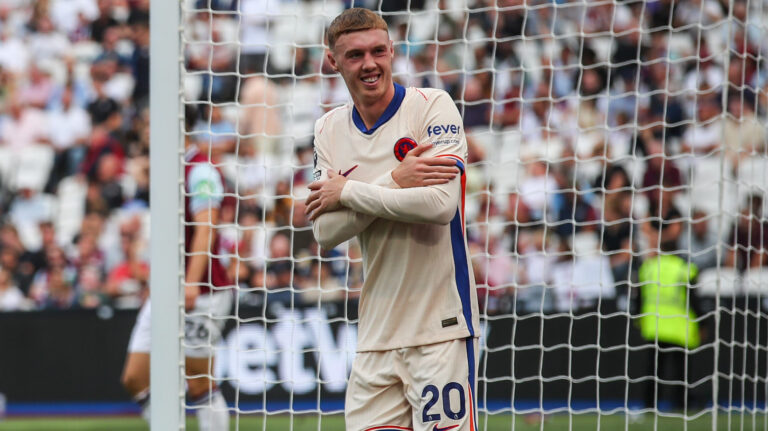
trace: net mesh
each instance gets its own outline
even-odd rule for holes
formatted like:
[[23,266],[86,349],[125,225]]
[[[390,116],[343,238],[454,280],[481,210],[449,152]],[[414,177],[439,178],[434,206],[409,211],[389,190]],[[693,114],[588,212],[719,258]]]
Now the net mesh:
[[350,100],[346,88],[324,59],[323,31],[332,18],[352,4],[379,10],[388,22],[396,53],[393,76],[404,85],[445,89],[462,112],[469,148],[466,221],[483,322],[478,387],[482,429],[492,429],[496,417],[546,424],[545,417],[564,417],[576,428],[580,417],[617,417],[624,428],[640,420],[656,429],[698,422],[736,426],[736,420],[765,423],[766,375],[766,247],[768,240],[764,196],[768,182],[766,150],[766,11],[761,0],[632,1],[413,0],[393,1],[189,0],[182,2],[183,97],[186,119],[185,139],[203,150],[226,178],[217,231],[223,240],[219,254],[237,286],[232,312],[219,318],[226,322],[224,341],[217,346],[214,374],[236,418],[309,415],[321,418],[343,412],[343,395],[356,341],[357,301],[363,277],[359,245],[353,240],[332,250],[319,250],[302,210],[311,176],[313,123],[325,112]]

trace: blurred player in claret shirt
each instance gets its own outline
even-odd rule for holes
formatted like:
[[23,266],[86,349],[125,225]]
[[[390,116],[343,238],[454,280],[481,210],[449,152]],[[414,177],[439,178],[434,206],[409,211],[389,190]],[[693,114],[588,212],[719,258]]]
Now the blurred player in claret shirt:
[[346,394],[346,430],[476,430],[475,392],[478,325],[478,310],[475,284],[464,232],[464,193],[467,147],[461,116],[449,95],[440,89],[406,88],[392,82],[393,45],[383,18],[367,9],[351,8],[336,17],[328,29],[328,62],[343,78],[354,102],[330,111],[316,122],[314,179],[306,203],[316,239],[327,250],[356,236],[361,244],[366,277],[360,297],[358,346]]
[[[184,325],[185,337],[184,341],[186,370],[188,376],[212,376],[214,347],[222,338],[223,319],[212,319],[207,316],[224,316],[230,311],[232,299],[231,286],[225,267],[214,255],[220,246],[216,227],[224,191],[222,175],[209,161],[208,155],[200,152],[196,144],[190,142],[187,135],[187,151],[185,155],[185,252],[185,308],[187,312]],[[142,408],[142,415],[149,421],[150,403],[149,383],[150,368],[150,304],[148,300],[141,309],[132,333],[123,375],[123,384]],[[201,431],[229,430],[229,415],[226,403],[215,382],[209,377],[186,378],[187,405],[196,411]],[[169,310],[169,319],[174,315],[174,310]]]

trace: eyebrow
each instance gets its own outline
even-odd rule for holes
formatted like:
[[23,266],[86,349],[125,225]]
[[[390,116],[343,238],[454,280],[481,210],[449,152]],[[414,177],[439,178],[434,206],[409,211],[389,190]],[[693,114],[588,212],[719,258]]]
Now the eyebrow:
[[[345,52],[345,56],[348,56],[354,54],[361,53],[365,51],[365,49],[355,48],[354,48]],[[387,50],[387,45],[385,44],[380,44],[372,47],[371,50],[383,49]]]

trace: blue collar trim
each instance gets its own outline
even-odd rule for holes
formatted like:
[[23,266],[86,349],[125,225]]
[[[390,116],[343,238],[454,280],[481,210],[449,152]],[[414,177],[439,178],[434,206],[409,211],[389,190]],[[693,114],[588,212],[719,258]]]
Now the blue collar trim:
[[352,118],[355,125],[363,134],[371,135],[381,126],[393,117],[398,110],[404,98],[406,91],[404,87],[394,82],[395,93],[393,98],[381,116],[377,121],[372,128],[368,129],[356,108],[353,105]]

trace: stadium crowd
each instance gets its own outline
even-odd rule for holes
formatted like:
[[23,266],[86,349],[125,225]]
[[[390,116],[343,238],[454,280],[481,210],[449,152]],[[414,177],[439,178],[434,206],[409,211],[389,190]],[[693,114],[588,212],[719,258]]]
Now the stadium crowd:
[[[396,49],[395,77],[401,84],[443,88],[457,101],[468,137],[467,228],[482,305],[491,313],[510,309],[551,312],[593,307],[603,300],[626,295],[647,252],[678,250],[704,273],[709,269],[748,276],[767,264],[768,228],[760,186],[765,187],[768,68],[764,60],[766,32],[762,2],[703,0],[680,3],[669,0],[635,1],[414,0],[383,2]],[[9,0],[0,6],[0,310],[138,307],[148,293],[149,195],[149,0]],[[184,93],[187,143],[208,152],[228,181],[219,228],[227,263],[244,301],[318,302],[355,296],[362,279],[359,250],[354,241],[333,250],[318,250],[302,205],[311,174],[313,123],[326,111],[349,100],[345,87],[323,59],[322,34],[328,19],[353,3],[348,0],[189,0],[184,3]],[[378,8],[378,1],[357,1],[356,5]]]

